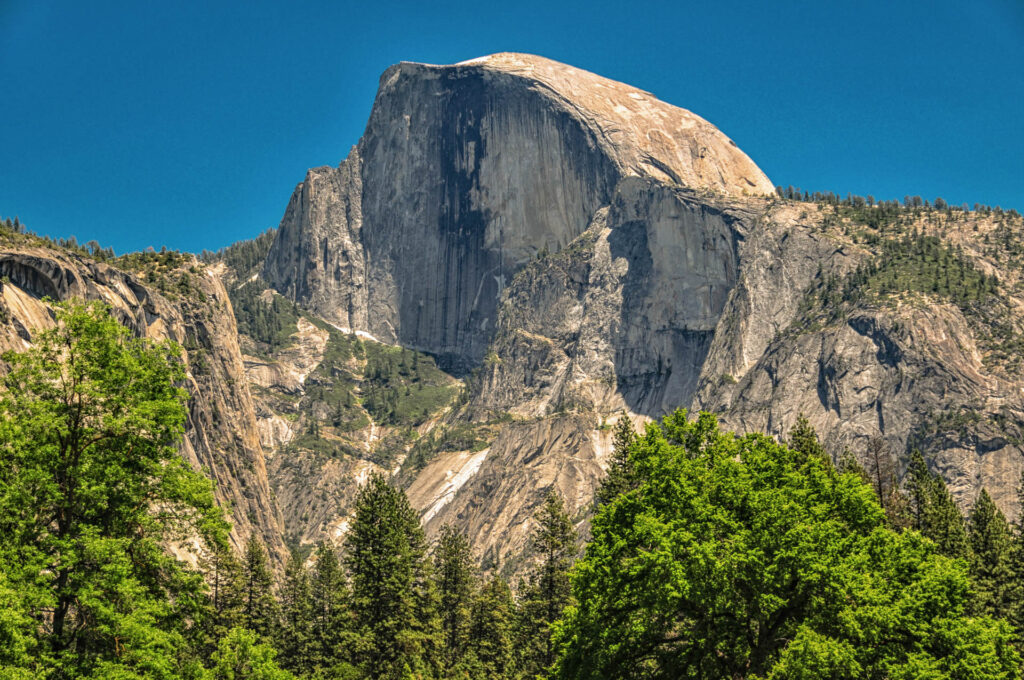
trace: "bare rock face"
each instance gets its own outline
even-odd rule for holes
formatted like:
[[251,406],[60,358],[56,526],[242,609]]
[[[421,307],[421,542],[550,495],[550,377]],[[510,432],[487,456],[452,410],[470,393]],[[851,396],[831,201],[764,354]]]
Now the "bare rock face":
[[[403,463],[417,446],[407,442],[372,464],[380,423],[369,423],[364,454],[341,454],[328,466],[283,445],[320,411],[262,414],[265,441],[279,450],[272,464],[289,516],[302,542],[342,538],[347,524],[338,511],[369,469],[386,470],[405,488],[430,534],[449,521],[465,529],[486,566],[514,574],[527,544],[533,513],[549,488],[558,488],[583,532],[609,449],[609,425],[623,415],[641,423],[679,407],[714,411],[729,428],[785,435],[801,413],[808,417],[832,455],[863,455],[871,439],[887,444],[898,476],[914,447],[942,474],[965,509],[983,487],[1013,517],[1024,448],[1024,378],[1004,357],[1019,346],[1024,295],[1024,257],[1011,247],[1024,233],[1020,218],[907,210],[885,223],[868,212],[777,199],[767,178],[728,138],[704,120],[634,88],[536,56],[503,53],[448,66],[401,63],[385,71],[365,134],[339,168],[314,168],[296,189],[262,270],[263,282],[341,330],[366,332],[382,341],[427,352],[464,377],[469,402],[436,415],[415,434],[426,438],[431,428],[491,428],[486,448],[440,449],[421,468]],[[955,303],[942,286],[860,297],[841,310],[815,309],[822,288],[841,286],[858,267],[877,261],[881,244],[924,235],[954,246],[960,265],[998,279],[1005,319]],[[255,383],[287,392],[286,377],[254,362],[249,371]]]
[[619,182],[628,177],[650,178],[667,185],[739,195],[770,193],[772,184],[734,144],[706,121],[634,88],[574,68],[529,55],[501,54],[450,66],[401,63],[385,71],[364,138],[341,167],[313,169],[294,194],[262,274],[272,287],[339,326],[364,330],[383,340],[434,353],[458,369],[468,369],[481,360],[494,331],[499,297],[514,273],[539,253],[559,251],[584,231],[598,208],[609,203]]
[[4,247],[0,252],[0,305],[3,309],[0,326],[0,348],[22,350],[30,346],[34,332],[53,325],[53,316],[43,298],[102,300],[110,305],[118,320],[142,337],[173,340],[184,347],[187,368],[188,416],[180,454],[197,469],[204,469],[216,484],[215,493],[218,503],[226,509],[233,526],[231,541],[240,552],[249,536],[256,534],[266,545],[272,557],[282,564],[287,555],[282,538],[280,518],[270,490],[251,399],[239,350],[237,329],[228,297],[218,277],[193,261],[187,271],[177,272],[189,280],[190,294],[172,296],[152,288],[127,272],[56,249],[24,246]]

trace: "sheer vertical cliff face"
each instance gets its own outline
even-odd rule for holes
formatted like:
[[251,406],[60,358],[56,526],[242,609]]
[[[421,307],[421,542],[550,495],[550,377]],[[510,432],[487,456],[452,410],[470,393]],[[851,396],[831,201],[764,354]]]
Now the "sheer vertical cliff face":
[[[712,410],[736,430],[784,435],[803,412],[834,455],[863,454],[872,438],[885,441],[899,475],[910,450],[918,446],[966,508],[983,486],[1013,516],[1024,443],[1024,379],[1004,358],[1020,338],[1019,310],[1024,308],[1024,259],[1008,246],[1024,234],[1020,219],[907,210],[885,223],[868,212],[777,199],[766,176],[728,138],[705,120],[630,86],[530,55],[500,54],[448,66],[401,63],[384,72],[365,134],[340,167],[312,169],[295,191],[262,271],[263,282],[339,328],[364,331],[383,341],[429,352],[466,379],[469,402],[439,413],[416,436],[432,436],[431,428],[490,428],[487,448],[439,449],[411,469],[402,462],[413,445],[377,457],[374,422],[365,452],[393,464],[395,483],[405,486],[429,533],[450,521],[466,530],[488,565],[514,572],[531,527],[530,518],[548,488],[559,488],[583,529],[610,448],[608,425],[624,415],[640,422],[679,407]],[[883,244],[924,234],[954,246],[962,266],[998,278],[1003,317],[951,303],[939,286],[880,295],[875,290],[838,309],[820,309],[821,290],[836,290],[858,266],[876,262]],[[319,502],[294,474],[287,486],[290,506],[318,520],[301,525],[303,540],[344,538],[342,510],[308,509]],[[355,460],[306,473],[351,491],[346,479],[366,472]],[[278,447],[277,469],[296,469],[287,449]],[[282,425],[280,414],[267,413],[267,422]]]
[[240,552],[249,536],[254,535],[264,542],[273,558],[282,564],[286,556],[279,517],[269,486],[252,403],[239,351],[237,330],[228,297],[217,275],[191,261],[177,274],[184,274],[190,283],[190,293],[166,295],[129,273],[55,248],[6,245],[0,251],[0,348],[20,351],[29,347],[37,331],[53,326],[53,316],[44,298],[102,300],[108,304],[119,321],[144,338],[171,339],[183,346],[187,370],[186,385],[189,397],[185,436],[180,446],[182,456],[196,468],[205,470],[215,483],[215,496],[233,524],[231,541]]
[[[709,189],[725,193],[766,193],[772,190],[767,179],[734,144],[711,125],[689,112],[660,102],[649,93],[538,57],[504,54],[451,66],[402,63],[385,71],[366,131],[357,148],[338,169],[318,168],[296,189],[262,274],[270,285],[341,327],[364,329],[380,339],[435,353],[456,369],[465,370],[480,362],[494,333],[498,304],[510,278],[539,253],[558,252],[582,233],[600,207],[609,204],[618,184],[627,177],[653,178],[666,185]],[[670,340],[699,352],[699,338]]]

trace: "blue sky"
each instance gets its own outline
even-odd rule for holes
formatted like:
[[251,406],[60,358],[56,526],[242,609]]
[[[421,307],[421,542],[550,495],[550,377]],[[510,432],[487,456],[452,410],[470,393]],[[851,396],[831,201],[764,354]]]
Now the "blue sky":
[[0,216],[18,215],[35,232],[97,240],[122,252],[152,245],[190,250],[215,249],[277,225],[293,188],[308,167],[338,163],[359,138],[370,111],[379,75],[388,65],[403,60],[450,63],[502,50],[536,53],[638,86],[710,120],[738,143],[775,183],[890,198],[912,195],[1024,209],[1024,0],[817,1],[617,2],[315,2],[50,2],[46,0],[0,0]]

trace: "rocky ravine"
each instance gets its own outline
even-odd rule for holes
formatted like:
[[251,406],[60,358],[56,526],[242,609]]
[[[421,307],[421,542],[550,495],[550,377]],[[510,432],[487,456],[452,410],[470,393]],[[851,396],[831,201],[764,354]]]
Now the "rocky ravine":
[[51,313],[43,298],[101,300],[109,304],[121,322],[143,337],[174,340],[184,348],[187,366],[187,387],[190,397],[186,433],[180,453],[197,468],[205,469],[216,483],[216,498],[233,523],[232,542],[240,552],[247,538],[254,534],[264,541],[272,557],[281,564],[286,556],[279,515],[268,482],[252,402],[243,370],[236,327],[230,303],[219,278],[187,256],[151,254],[140,265],[158,285],[144,283],[144,275],[130,273],[28,237],[8,234],[0,245],[0,307],[0,348],[19,350],[29,347],[34,333],[53,324]]
[[[953,218],[908,211],[883,233],[829,207],[778,200],[768,179],[731,141],[707,122],[637,89],[531,55],[501,54],[448,66],[401,63],[385,71],[365,134],[340,167],[312,169],[294,192],[262,270],[263,283],[340,329],[365,331],[381,340],[430,353],[467,382],[468,403],[434,415],[416,431],[490,423],[484,448],[443,451],[419,467],[377,463],[407,489],[431,533],[448,521],[465,528],[488,565],[513,568],[529,530],[531,511],[552,484],[560,489],[583,527],[609,446],[607,426],[623,413],[640,422],[680,406],[715,410],[733,428],[785,433],[801,412],[809,416],[833,454],[862,453],[869,438],[881,436],[902,462],[909,448],[919,445],[966,505],[983,485],[1009,513],[1017,512],[1014,492],[1021,466],[1021,381],[1018,373],[987,361],[986,331],[969,314],[937,296],[916,293],[899,299],[866,299],[826,324],[808,323],[808,291],[871,260],[875,243],[919,230],[958,244],[966,261],[1000,278],[1007,305],[1016,304],[1016,273],[985,252],[986,234],[1021,225],[977,215]],[[345,499],[328,503],[344,515]],[[310,493],[298,505],[318,506]],[[318,531],[306,525],[307,542]]]

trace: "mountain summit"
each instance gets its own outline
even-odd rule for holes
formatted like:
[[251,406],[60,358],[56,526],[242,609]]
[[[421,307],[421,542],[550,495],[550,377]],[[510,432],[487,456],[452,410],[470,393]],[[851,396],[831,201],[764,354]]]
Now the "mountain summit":
[[341,327],[362,329],[381,339],[437,354],[456,370],[466,370],[480,361],[494,330],[499,298],[511,276],[540,252],[556,252],[581,235],[600,207],[610,204],[618,185],[629,178],[648,179],[661,185],[735,196],[769,194],[773,189],[768,179],[732,141],[703,119],[633,87],[539,57],[504,53],[444,67],[403,62],[385,70],[363,138],[340,168],[315,168],[295,191],[262,275],[271,286]]

